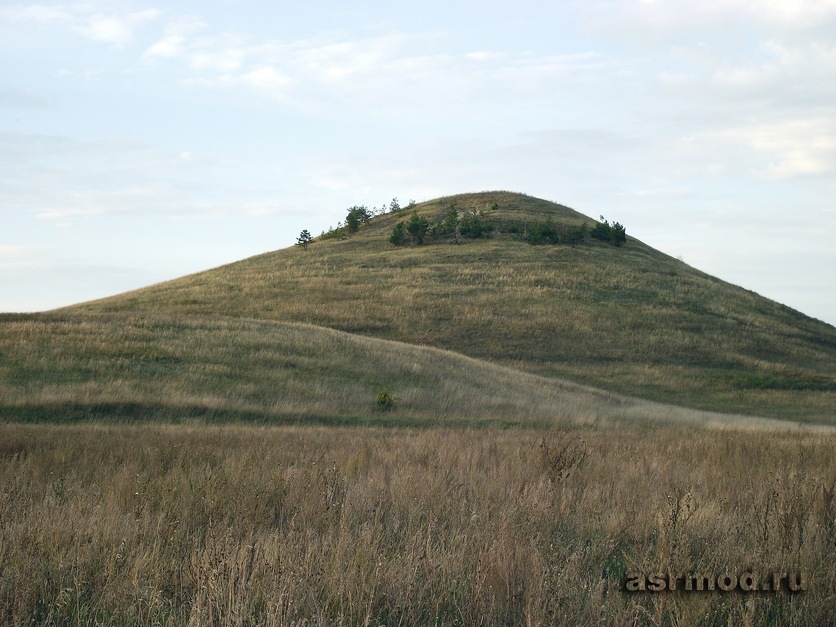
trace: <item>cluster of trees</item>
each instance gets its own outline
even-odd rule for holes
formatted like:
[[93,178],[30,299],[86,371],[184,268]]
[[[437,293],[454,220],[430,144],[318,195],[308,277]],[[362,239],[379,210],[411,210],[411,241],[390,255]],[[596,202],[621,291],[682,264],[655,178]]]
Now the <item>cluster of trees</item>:
[[[393,228],[389,240],[394,246],[423,245],[429,240],[459,243],[462,239],[475,239],[489,237],[496,228],[492,218],[478,210],[459,210],[453,202],[433,223],[413,210],[409,219],[400,221]],[[571,225],[556,223],[551,217],[526,224],[523,230],[523,238],[531,244],[567,244],[574,247],[591,237],[615,246],[620,246],[626,242],[626,228],[618,222],[611,223],[601,216],[601,221],[590,228],[588,224]],[[384,204],[379,208],[368,209],[364,204],[349,208],[344,222],[339,222],[337,227],[321,234],[320,239],[343,238],[355,233],[375,216],[403,211],[396,197],[388,205]],[[296,243],[305,250],[314,241],[308,230],[303,230]],[[519,233],[521,224],[506,225],[508,232]],[[405,209],[412,209],[416,201],[411,200]],[[495,203],[491,209],[499,209]]]
[[611,224],[601,216],[601,223],[597,223],[590,229],[586,223],[576,225],[556,224],[550,217],[542,221],[536,220],[529,224],[526,231],[525,239],[532,244],[567,244],[573,247],[585,241],[588,236],[619,247],[626,242],[626,228],[618,222]]
[[617,222],[611,224],[602,216],[600,216],[601,222],[596,224],[590,233],[592,237],[615,246],[620,246],[626,242],[626,230],[624,226]]
[[543,221],[536,220],[528,225],[526,236],[526,240],[532,244],[568,244],[574,247],[584,241],[589,231],[588,225],[585,223],[577,225],[556,224],[550,217]]
[[[397,198],[393,198],[389,204],[384,203],[379,207],[374,207],[371,209],[364,205],[358,205],[348,208],[345,220],[338,223],[336,228],[331,228],[321,233],[320,239],[341,239],[358,232],[361,226],[369,221],[374,217],[388,213],[395,213],[401,211],[402,208]],[[415,204],[415,200],[410,200],[406,208],[412,208]]]
[[423,245],[430,225],[428,220],[414,212],[408,221],[405,222],[401,221],[396,224],[390,236],[389,241],[395,245],[404,245],[408,244]]
[[494,225],[490,218],[477,210],[465,211],[459,211],[453,203],[448,208],[440,219],[433,224],[427,219],[414,212],[409,220],[398,222],[395,226],[390,237],[390,242],[395,245],[423,245],[426,239],[450,241],[457,243],[464,239],[475,239],[489,236],[494,231]]

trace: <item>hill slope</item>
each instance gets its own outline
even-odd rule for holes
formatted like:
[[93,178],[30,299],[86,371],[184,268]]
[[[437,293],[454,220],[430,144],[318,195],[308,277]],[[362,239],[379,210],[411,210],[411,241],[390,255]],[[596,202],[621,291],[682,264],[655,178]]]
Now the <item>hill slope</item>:
[[704,409],[827,422],[836,422],[836,329],[754,293],[713,278],[632,238],[621,248],[590,240],[576,247],[527,244],[521,234],[532,222],[549,218],[569,225],[593,221],[565,207],[519,194],[494,192],[459,196],[422,203],[413,209],[433,223],[442,219],[452,202],[461,213],[476,210],[497,226],[492,238],[396,248],[387,240],[395,224],[410,217],[412,209],[376,217],[347,239],[320,239],[305,251],[295,246],[119,296],[69,308],[72,313],[136,313],[171,316],[225,316],[312,324],[357,334],[442,348],[535,374],[560,377],[625,394]]
[[[111,421],[161,420],[166,422],[194,419],[214,421],[237,420],[278,423],[441,425],[480,424],[518,425],[581,424],[653,421],[726,425],[735,417],[666,406],[628,398],[479,361],[446,351],[369,338],[303,324],[197,316],[186,318],[121,314],[103,315],[0,315],[0,348],[5,364],[0,370],[0,419],[59,422],[105,418]],[[376,395],[385,388],[394,399],[392,407],[379,406]],[[770,420],[737,418],[740,425],[771,426]]]

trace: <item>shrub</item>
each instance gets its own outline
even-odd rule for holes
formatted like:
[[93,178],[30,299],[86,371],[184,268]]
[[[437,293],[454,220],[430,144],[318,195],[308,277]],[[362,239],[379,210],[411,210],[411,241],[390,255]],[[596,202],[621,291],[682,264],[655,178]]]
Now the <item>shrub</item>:
[[452,236],[454,241],[458,243],[460,235],[459,230],[459,215],[454,203],[443,213],[443,218],[430,229],[430,235],[435,238],[442,238]]
[[579,225],[570,225],[565,228],[563,238],[564,242],[572,246],[573,248],[578,244],[582,243],[586,238],[588,231],[588,227],[586,223]]
[[491,221],[480,213],[476,211],[471,211],[463,216],[459,224],[459,233],[462,237],[471,238],[481,238],[486,236],[493,231],[493,225]]
[[414,212],[410,219],[406,224],[406,230],[414,243],[418,245],[424,245],[424,239],[429,229],[429,223],[427,219]]
[[535,220],[529,226],[527,239],[530,244],[557,244],[559,241],[559,234],[556,226],[551,218],[548,218],[544,221]]
[[407,243],[408,235],[406,231],[405,224],[402,222],[398,222],[393,229],[389,239],[390,243],[397,246],[403,245]]
[[388,388],[384,387],[378,390],[376,398],[376,404],[379,409],[389,410],[394,408],[395,398]]

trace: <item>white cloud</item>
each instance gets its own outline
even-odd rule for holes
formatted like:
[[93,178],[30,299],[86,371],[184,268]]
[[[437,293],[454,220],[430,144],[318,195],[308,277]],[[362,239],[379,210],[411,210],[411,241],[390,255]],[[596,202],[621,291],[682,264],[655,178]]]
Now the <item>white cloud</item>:
[[131,41],[137,28],[150,21],[157,19],[161,14],[157,8],[131,12],[106,12],[98,10],[99,3],[87,3],[61,4],[55,6],[35,5],[14,5],[0,9],[0,18],[16,21],[31,21],[43,23],[62,23],[68,25],[76,32],[90,39],[120,46]]
[[289,78],[272,67],[267,66],[255,69],[243,75],[241,79],[243,82],[259,89],[275,95],[281,94],[291,82]]
[[38,5],[24,5],[18,4],[5,7],[0,7],[0,17],[12,20],[19,21],[53,22],[58,21],[71,21],[73,18],[73,13],[71,9],[65,5],[52,6]]
[[120,14],[111,14],[97,13],[81,18],[77,30],[82,34],[94,40],[120,45],[124,45],[132,40],[136,28],[149,21],[156,19],[161,14],[156,9],[151,9],[142,11]]
[[[197,87],[227,89],[242,85],[306,111],[342,110],[347,106],[386,114],[412,112],[429,113],[432,107],[443,107],[452,114],[472,107],[474,103],[516,106],[521,97],[529,98],[529,105],[540,105],[553,97],[557,82],[583,83],[605,74],[615,75],[624,69],[624,62],[606,59],[593,51],[561,54],[542,54],[483,50],[454,54],[439,50],[443,37],[436,33],[405,33],[396,31],[368,37],[349,39],[334,33],[288,41],[264,40],[233,33],[212,35],[186,34],[174,29],[145,50],[144,58],[179,60],[184,84]],[[564,94],[571,91],[567,84]]]
[[181,16],[169,20],[164,24],[162,37],[146,49],[142,56],[146,58],[175,58],[187,54],[191,41],[191,37],[208,27],[205,21],[197,17]]
[[[696,2],[689,0],[660,0],[648,2],[626,2],[621,0],[578,2],[578,10],[587,16],[588,24],[592,27],[593,21],[613,34],[618,26],[622,36],[629,37],[647,34],[657,41],[661,38],[671,40],[681,38],[682,34],[699,30],[718,28],[724,30],[732,26],[736,28],[743,23],[760,27],[798,30],[819,27],[821,23],[836,19],[836,0],[703,0]],[[646,27],[652,27],[652,32],[640,32]]]

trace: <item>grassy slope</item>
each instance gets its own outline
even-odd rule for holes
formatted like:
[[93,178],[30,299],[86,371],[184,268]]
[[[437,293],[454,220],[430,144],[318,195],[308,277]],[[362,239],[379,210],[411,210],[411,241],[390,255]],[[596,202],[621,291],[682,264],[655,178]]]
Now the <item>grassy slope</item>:
[[[530,425],[611,423],[623,420],[671,420],[715,424],[728,423],[728,416],[668,407],[627,398],[491,364],[441,350],[364,337],[302,324],[197,316],[184,319],[162,316],[53,314],[0,316],[0,350],[5,358],[0,371],[0,417],[20,421],[68,421],[105,417],[111,420],[243,419],[247,421],[408,425],[511,424]],[[383,411],[376,402],[379,389],[387,387],[396,399],[394,407]],[[748,420],[750,425],[769,426],[769,421]]]
[[[409,216],[407,211],[377,217],[348,240],[318,241],[306,251],[293,247],[115,297],[70,308],[73,313],[143,313],[147,315],[215,315],[307,323],[358,334],[443,348],[541,375],[556,376],[626,394],[705,409],[836,423],[836,328],[696,270],[631,238],[622,249],[592,241],[580,246],[529,246],[517,234],[499,233],[488,240],[395,249],[387,240],[394,223]],[[480,209],[505,226],[551,215],[557,222],[576,223],[587,219],[567,208],[527,196],[502,192],[466,195],[420,204],[418,212],[435,220],[453,200],[459,209]]]

